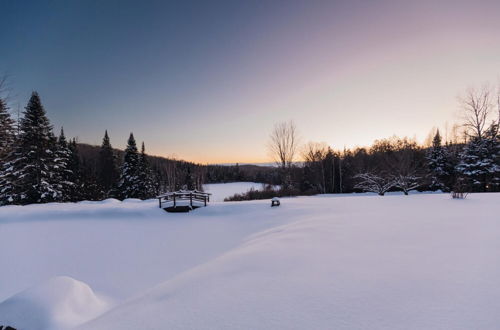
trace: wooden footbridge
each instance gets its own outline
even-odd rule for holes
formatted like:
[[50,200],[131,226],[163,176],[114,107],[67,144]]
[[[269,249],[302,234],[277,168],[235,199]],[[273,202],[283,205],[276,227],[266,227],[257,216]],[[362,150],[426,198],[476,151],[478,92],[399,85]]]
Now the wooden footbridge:
[[195,190],[191,191],[181,190],[182,191],[170,192],[166,193],[158,196],[159,203],[159,207],[163,209],[168,212],[188,212],[196,208],[204,206],[206,207],[208,202],[210,201],[210,193],[207,193]]

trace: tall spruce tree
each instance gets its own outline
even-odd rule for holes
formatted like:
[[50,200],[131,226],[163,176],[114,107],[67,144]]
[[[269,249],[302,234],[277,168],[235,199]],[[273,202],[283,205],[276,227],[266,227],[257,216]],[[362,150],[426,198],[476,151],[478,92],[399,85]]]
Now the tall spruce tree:
[[55,174],[53,169],[55,154],[55,138],[52,132],[52,127],[47,117],[37,92],[33,92],[24,113],[24,117],[20,120],[20,130],[16,145],[12,153],[8,168],[6,175],[12,187],[9,196],[4,196],[9,203],[23,204],[49,202],[56,200],[61,193],[55,183],[54,185]]
[[432,141],[432,147],[428,151],[426,157],[431,179],[430,187],[436,189],[440,189],[444,191],[449,191],[452,187],[452,168],[450,164],[449,156],[446,148],[442,146],[442,139],[438,129]]
[[127,146],[125,151],[124,162],[123,162],[120,180],[118,186],[119,194],[122,199],[129,198],[141,198],[141,193],[140,189],[141,187],[139,175],[140,165],[140,157],[137,148],[135,139],[132,132],[128,140]]
[[119,176],[116,157],[113,150],[107,130],[106,129],[99,154],[98,171],[98,180],[103,190],[104,197],[115,197],[115,190]]
[[78,201],[84,199],[84,192],[82,191],[83,187],[81,166],[80,157],[78,152],[77,143],[74,137],[68,144],[68,148],[70,152],[68,167],[70,171],[71,177],[70,181],[74,183],[72,187],[71,196],[71,201]]
[[60,194],[57,198],[58,201],[70,201],[74,200],[73,194],[75,191],[75,177],[70,165],[72,154],[71,150],[69,148],[64,132],[63,128],[61,128],[61,131],[57,141],[56,152],[55,150],[54,169],[55,175],[54,179],[54,183],[59,188],[57,189]]
[[15,137],[15,133],[14,122],[9,113],[8,108],[4,99],[0,98],[0,161],[4,160],[4,158],[10,153]]
[[185,177],[183,189],[190,190],[194,190],[197,188],[196,184],[195,179],[192,172],[191,166],[188,165],[186,171],[186,175]]
[[144,141],[142,144],[140,158],[139,162],[138,177],[140,196],[141,199],[146,199],[150,198],[155,197],[156,191],[152,173],[147,156],[145,152],[145,146]]
[[11,118],[5,101],[0,97],[0,205],[6,204],[10,202],[13,186],[10,175],[11,159],[13,155],[13,151],[15,136],[14,122]]

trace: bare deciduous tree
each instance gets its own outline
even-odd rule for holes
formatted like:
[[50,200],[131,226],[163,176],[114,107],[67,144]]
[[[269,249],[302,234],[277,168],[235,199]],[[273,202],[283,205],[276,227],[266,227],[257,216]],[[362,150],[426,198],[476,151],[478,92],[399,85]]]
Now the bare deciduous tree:
[[319,186],[319,190],[323,193],[325,193],[326,189],[325,170],[324,161],[329,149],[328,150],[328,145],[324,142],[319,143],[317,142],[308,142],[303,148],[301,153],[303,158],[307,165],[314,169],[320,176],[314,179],[315,183]]
[[318,162],[324,159],[328,150],[328,145],[324,142],[318,143],[320,142],[310,142],[303,146],[303,148],[301,154],[305,162],[312,162],[310,163]]
[[465,131],[470,136],[475,136],[480,139],[483,138],[492,108],[492,97],[490,88],[486,85],[479,89],[473,88],[469,88],[459,100],[461,105]]
[[393,179],[394,186],[402,190],[405,195],[408,195],[409,192],[417,188],[421,185],[419,181],[421,178],[415,175],[411,174],[399,174],[394,176],[393,175],[392,181]]
[[395,185],[395,183],[392,178],[384,175],[377,175],[372,173],[366,172],[368,173],[361,173],[354,176],[355,179],[359,180],[358,184],[356,184],[354,188],[362,190],[366,192],[372,192],[376,193],[381,196],[382,196]]
[[287,122],[282,122],[275,125],[270,137],[268,145],[269,152],[278,165],[284,170],[291,168],[292,163],[296,155],[299,143],[298,131],[294,122],[292,120]]

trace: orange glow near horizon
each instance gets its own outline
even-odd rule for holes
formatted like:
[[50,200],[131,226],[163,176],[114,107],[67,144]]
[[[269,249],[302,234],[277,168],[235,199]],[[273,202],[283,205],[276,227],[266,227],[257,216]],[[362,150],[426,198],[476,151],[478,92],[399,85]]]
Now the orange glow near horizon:
[[[155,2],[145,6],[124,4],[119,12],[108,2],[69,2],[50,12],[55,18],[48,23],[47,34],[40,32],[37,25],[26,27],[19,18],[10,23],[19,25],[3,44],[23,47],[7,47],[1,55],[13,77],[14,91],[19,97],[21,110],[33,89],[38,90],[57,133],[62,125],[69,137],[78,137],[79,141],[99,145],[105,130],[108,130],[113,147],[124,148],[131,130],[139,143],[144,140],[147,153],[202,163],[242,163],[271,162],[266,146],[269,134],[277,122],[294,120],[304,142],[325,142],[335,150],[369,146],[377,139],[396,136],[415,138],[422,143],[434,126],[444,131],[459,121],[457,96],[471,85],[478,86],[487,81],[497,85],[500,80],[500,2],[491,0],[468,1],[438,0],[407,1],[378,0],[374,1],[288,1],[209,3],[190,5]],[[87,29],[80,29],[90,21],[97,21]]]

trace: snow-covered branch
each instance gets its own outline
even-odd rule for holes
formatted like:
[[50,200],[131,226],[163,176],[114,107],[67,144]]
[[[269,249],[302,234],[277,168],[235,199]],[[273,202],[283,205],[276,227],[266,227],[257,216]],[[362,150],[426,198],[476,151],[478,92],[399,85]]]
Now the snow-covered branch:
[[381,176],[372,173],[366,172],[368,173],[360,173],[354,177],[360,181],[355,187],[356,189],[360,189],[366,192],[372,192],[376,193],[382,197],[390,188],[394,187],[395,183],[391,177]]

